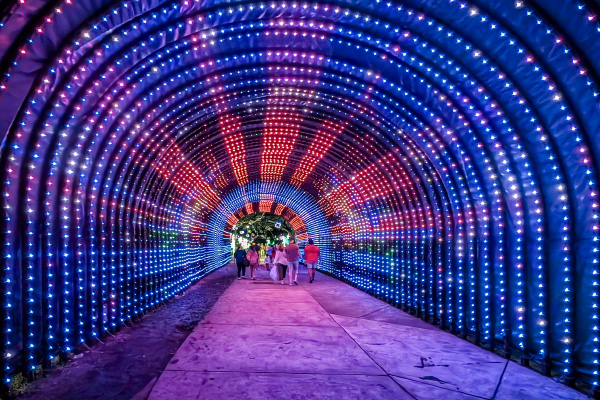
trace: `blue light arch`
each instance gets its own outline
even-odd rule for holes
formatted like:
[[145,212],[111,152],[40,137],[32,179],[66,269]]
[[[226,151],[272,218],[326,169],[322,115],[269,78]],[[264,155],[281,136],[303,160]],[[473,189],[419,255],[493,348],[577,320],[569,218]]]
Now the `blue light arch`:
[[[331,272],[334,261],[332,242],[332,237],[329,227],[329,221],[312,196],[292,185],[278,182],[252,182],[243,186],[239,186],[224,197],[220,209],[229,210],[226,214],[216,212],[212,214],[207,227],[208,234],[207,243],[211,253],[210,259],[213,268],[221,266],[231,260],[231,247],[229,239],[225,234],[228,220],[237,210],[242,209],[248,204],[259,203],[266,200],[272,201],[274,205],[280,204],[291,209],[295,214],[301,218],[303,223],[306,227],[306,233],[322,250],[323,269]],[[299,239],[299,244],[305,244],[307,238],[303,237]]]
[[51,0],[42,3],[9,1],[0,6],[0,106],[3,264],[0,350],[4,355],[4,380],[7,384],[18,372],[34,369],[101,336],[184,289],[229,258],[222,241],[224,224],[246,195],[254,202],[273,194],[281,204],[290,201],[330,254],[322,268],[381,298],[486,347],[519,356],[569,380],[598,386],[598,192],[600,141],[600,29],[597,3],[580,2],[415,0],[403,1],[271,1]]

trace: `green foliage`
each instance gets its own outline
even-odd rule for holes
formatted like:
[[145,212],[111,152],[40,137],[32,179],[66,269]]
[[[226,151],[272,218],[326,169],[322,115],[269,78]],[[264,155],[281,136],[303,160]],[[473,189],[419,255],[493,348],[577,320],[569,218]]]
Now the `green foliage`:
[[11,379],[10,386],[11,392],[19,393],[23,393],[25,389],[26,383],[27,385],[27,379],[22,375],[24,374],[20,373],[16,375]]
[[53,358],[52,357],[51,364],[53,366],[58,365],[62,365],[66,362],[65,361],[60,355],[58,355]]
[[[282,217],[271,213],[255,213],[242,218],[235,226],[231,233],[237,236],[245,237],[252,241],[261,239],[274,241],[278,239],[280,235],[287,235],[294,236],[295,232],[291,225]],[[275,227],[278,221],[282,225],[279,227]]]

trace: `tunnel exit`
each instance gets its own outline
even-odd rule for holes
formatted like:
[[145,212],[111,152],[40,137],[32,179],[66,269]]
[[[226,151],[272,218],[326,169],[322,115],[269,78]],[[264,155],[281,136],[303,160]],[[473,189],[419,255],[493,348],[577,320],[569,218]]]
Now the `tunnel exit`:
[[296,236],[296,231],[285,218],[272,213],[261,212],[243,216],[231,229],[231,245],[232,249],[236,249],[239,243],[245,250],[253,243],[268,246],[280,243],[287,245],[291,239],[295,240]]
[[[597,0],[266,0],[1,0],[0,5],[0,311],[1,392],[12,393],[64,361],[78,357],[164,305],[185,295],[201,281],[229,269],[234,247],[296,240],[303,249],[311,239],[320,250],[319,273],[489,352],[510,359],[536,373],[600,398],[600,5]],[[425,374],[417,378],[428,384],[445,385]],[[370,321],[342,321],[351,330]],[[431,363],[426,359],[414,363],[427,372]],[[339,287],[331,283],[329,295],[335,297]],[[336,320],[331,309],[322,318]]]

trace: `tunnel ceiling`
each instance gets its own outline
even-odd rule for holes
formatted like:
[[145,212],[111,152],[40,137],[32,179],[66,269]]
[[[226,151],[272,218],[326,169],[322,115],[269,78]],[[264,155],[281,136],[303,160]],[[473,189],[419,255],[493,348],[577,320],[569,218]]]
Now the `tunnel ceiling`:
[[8,0],[0,4],[0,117],[3,207],[2,338],[5,383],[21,372],[44,366],[111,331],[173,295],[230,259],[228,237],[235,220],[253,212],[285,213],[324,249],[321,269],[487,348],[519,356],[569,380],[598,385],[598,191],[600,139],[600,29],[597,2],[553,1],[358,0],[314,1]]

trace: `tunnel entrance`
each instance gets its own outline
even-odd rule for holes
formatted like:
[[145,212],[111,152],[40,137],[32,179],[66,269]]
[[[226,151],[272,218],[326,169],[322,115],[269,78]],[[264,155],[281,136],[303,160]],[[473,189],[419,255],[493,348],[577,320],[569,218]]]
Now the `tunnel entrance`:
[[275,240],[270,231],[248,233],[240,219],[264,221],[260,213],[273,213],[289,222],[301,247],[310,239],[322,250],[318,269],[475,343],[600,393],[600,128],[600,31],[597,2],[541,1],[280,1],[48,0],[44,2],[5,0],[0,9],[0,259],[0,377],[5,387],[115,332],[231,261],[233,227],[239,240]]
[[252,243],[256,243],[260,245],[269,245],[279,243],[288,244],[290,239],[295,239],[296,235],[296,231],[286,219],[281,216],[271,213],[259,213],[261,212],[248,215],[242,218],[232,227],[231,234],[231,243],[232,249],[236,248],[239,243],[244,248],[248,248]]

